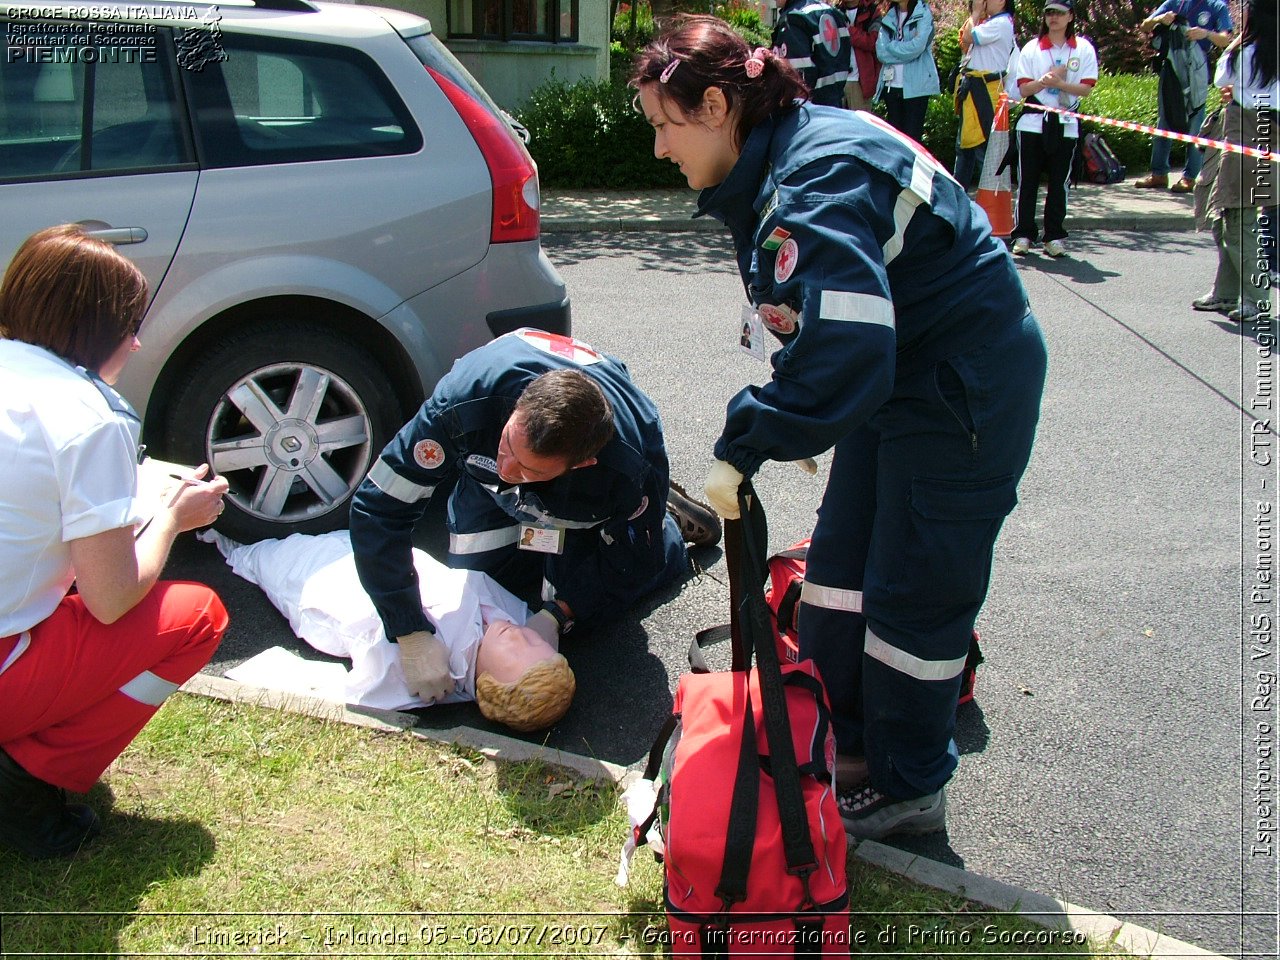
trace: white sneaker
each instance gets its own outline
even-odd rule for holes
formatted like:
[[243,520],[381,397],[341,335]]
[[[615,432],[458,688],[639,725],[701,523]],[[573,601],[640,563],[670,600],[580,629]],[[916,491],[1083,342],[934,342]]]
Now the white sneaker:
[[1020,237],[1014,240],[1012,247],[1012,253],[1016,255],[1024,255],[1030,253],[1032,244],[1030,240],[1025,237]]
[[1238,301],[1232,299],[1220,298],[1210,293],[1194,299],[1191,303],[1192,309],[1197,311],[1208,312],[1226,313],[1238,306]]
[[1043,251],[1047,256],[1055,258],[1064,256],[1066,252],[1065,248],[1060,240],[1049,240],[1044,243],[1043,247]]
[[858,789],[840,790],[837,796],[837,805],[848,834],[859,839],[880,840],[894,834],[925,834],[943,830],[946,825],[946,801],[944,788],[922,797],[906,801],[895,801],[868,785]]

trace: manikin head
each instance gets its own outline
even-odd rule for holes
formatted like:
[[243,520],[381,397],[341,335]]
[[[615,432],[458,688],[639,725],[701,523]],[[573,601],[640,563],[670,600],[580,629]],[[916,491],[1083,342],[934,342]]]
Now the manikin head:
[[551,726],[567,712],[576,688],[575,677],[565,658],[531,628],[519,626],[507,620],[494,620],[487,625],[477,651],[476,668],[476,700],[481,712],[487,719],[503,724],[521,732],[531,732]]

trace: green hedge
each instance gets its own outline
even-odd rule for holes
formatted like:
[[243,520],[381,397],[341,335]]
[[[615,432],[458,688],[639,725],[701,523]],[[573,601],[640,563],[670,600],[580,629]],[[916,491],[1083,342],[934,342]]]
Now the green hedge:
[[[568,83],[554,79],[537,89],[518,116],[531,133],[530,149],[539,166],[544,187],[637,189],[686,185],[676,165],[653,157],[653,130],[632,107],[634,92],[618,81]],[[1156,117],[1156,76],[1146,75],[1102,75],[1094,92],[1083,101],[1081,112],[1153,125]],[[950,166],[954,159],[956,119],[950,96],[942,95],[932,98],[926,114],[924,144],[942,162]],[[1149,169],[1151,136],[1086,121],[1084,130],[1101,132],[1132,175]],[[1174,163],[1177,170],[1185,147],[1174,144]],[[1210,109],[1217,105],[1218,91],[1210,89]]]
[[686,180],[674,164],[655,158],[653,129],[631,105],[636,92],[619,83],[607,81],[582,81],[572,84],[553,78],[536,90],[517,115],[519,120],[531,133],[529,148],[538,166],[543,187],[635,189],[686,185]]

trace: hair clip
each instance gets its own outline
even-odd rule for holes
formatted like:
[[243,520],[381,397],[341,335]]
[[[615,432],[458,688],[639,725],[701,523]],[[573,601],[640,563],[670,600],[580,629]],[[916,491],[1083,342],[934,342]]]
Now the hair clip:
[[763,72],[765,65],[765,61],[772,55],[772,51],[766,48],[755,48],[755,50],[745,62],[744,66],[747,76],[752,79],[758,78]]
[[660,75],[659,80],[661,83],[666,84],[681,62],[677,59],[673,59],[663,70]]

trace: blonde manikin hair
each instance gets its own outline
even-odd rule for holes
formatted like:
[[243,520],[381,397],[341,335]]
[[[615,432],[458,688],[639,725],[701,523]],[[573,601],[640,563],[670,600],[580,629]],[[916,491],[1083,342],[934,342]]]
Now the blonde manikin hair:
[[564,656],[558,654],[531,666],[516,682],[504,684],[498,682],[487,671],[476,678],[476,700],[482,714],[488,719],[522,732],[530,732],[543,729],[553,724],[567,712],[576,689],[575,677]]

